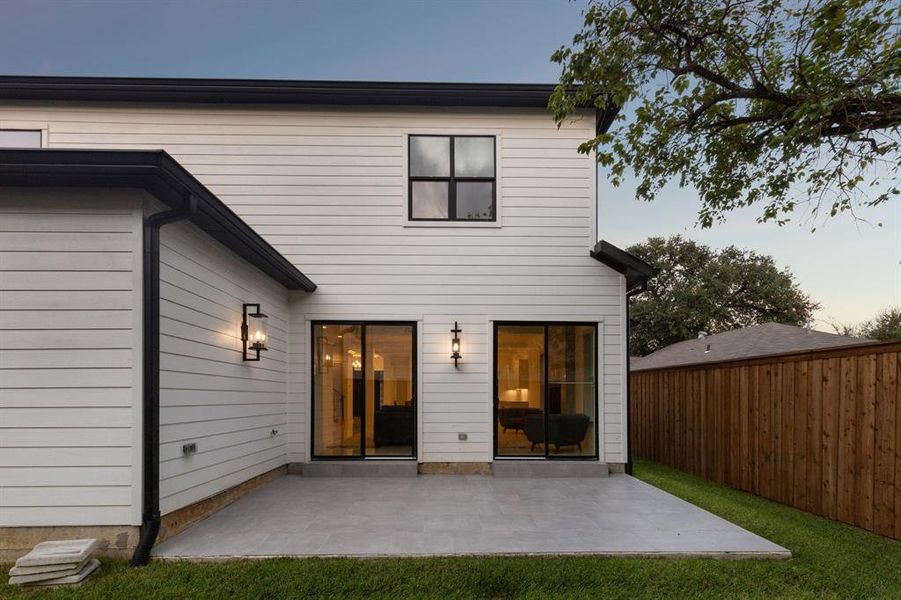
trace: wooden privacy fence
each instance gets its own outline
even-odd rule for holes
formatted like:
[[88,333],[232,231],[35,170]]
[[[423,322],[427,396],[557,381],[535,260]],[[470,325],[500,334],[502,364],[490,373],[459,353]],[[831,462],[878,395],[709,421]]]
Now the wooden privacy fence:
[[631,375],[630,429],[634,455],[657,461],[704,478],[901,540],[901,357],[901,342],[890,342],[691,366],[635,371]]

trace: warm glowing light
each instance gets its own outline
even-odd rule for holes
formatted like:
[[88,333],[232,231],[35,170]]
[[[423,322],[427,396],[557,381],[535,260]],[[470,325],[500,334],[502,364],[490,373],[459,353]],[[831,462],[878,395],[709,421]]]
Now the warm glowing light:
[[260,352],[268,350],[267,343],[267,315],[262,313],[258,304],[244,304],[243,309],[243,318],[241,328],[241,338],[243,342],[243,356],[244,360],[249,360],[256,361],[260,360]]
[[459,335],[462,331],[457,322],[455,320],[454,327],[451,331],[453,335],[452,340],[452,352],[451,357],[454,361],[455,369],[458,365],[458,361],[462,358],[460,351],[460,340]]

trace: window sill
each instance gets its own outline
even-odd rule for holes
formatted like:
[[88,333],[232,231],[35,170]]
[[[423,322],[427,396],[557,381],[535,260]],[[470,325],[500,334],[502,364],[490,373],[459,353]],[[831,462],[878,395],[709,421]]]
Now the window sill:
[[502,226],[499,220],[497,221],[413,221],[406,220],[402,226],[406,228],[497,228],[501,228]]

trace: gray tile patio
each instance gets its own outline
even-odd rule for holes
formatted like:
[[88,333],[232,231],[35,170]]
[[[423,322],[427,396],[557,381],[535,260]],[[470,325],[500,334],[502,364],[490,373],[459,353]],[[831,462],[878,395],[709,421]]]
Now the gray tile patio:
[[470,554],[573,554],[782,558],[790,556],[788,550],[641,481],[625,475],[597,478],[530,479],[428,475],[414,478],[310,478],[287,476],[268,484],[158,546],[153,554],[166,558],[212,558],[276,556],[410,556]]

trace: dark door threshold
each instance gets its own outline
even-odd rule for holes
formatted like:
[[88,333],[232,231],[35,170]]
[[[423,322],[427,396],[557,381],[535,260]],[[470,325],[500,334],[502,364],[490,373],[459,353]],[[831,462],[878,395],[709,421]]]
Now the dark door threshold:
[[303,475],[309,477],[416,477],[418,473],[418,465],[416,460],[376,460],[342,461],[332,460],[334,461],[320,461],[303,464]]
[[535,460],[495,460],[492,464],[492,473],[496,477],[607,477],[609,473],[607,464],[594,461]]

